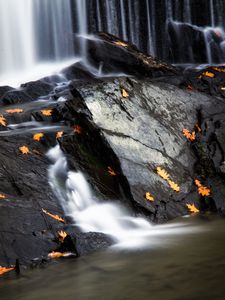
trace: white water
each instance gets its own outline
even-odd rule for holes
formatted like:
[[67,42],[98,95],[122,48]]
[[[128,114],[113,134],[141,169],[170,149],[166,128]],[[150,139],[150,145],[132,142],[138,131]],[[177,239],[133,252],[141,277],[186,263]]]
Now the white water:
[[66,214],[74,220],[74,224],[78,225],[83,232],[101,232],[112,236],[117,243],[115,247],[124,248],[141,248],[151,246],[151,237],[158,236],[168,233],[173,234],[182,234],[190,232],[194,232],[193,228],[187,227],[183,227],[181,223],[178,227],[172,224],[169,225],[153,226],[146,219],[132,217],[126,209],[121,205],[113,203],[99,201],[93,197],[88,184],[84,176],[79,172],[73,172],[68,169],[66,158],[58,145],[50,150],[47,155],[51,159],[52,163],[49,169],[49,183],[52,189],[58,198]]

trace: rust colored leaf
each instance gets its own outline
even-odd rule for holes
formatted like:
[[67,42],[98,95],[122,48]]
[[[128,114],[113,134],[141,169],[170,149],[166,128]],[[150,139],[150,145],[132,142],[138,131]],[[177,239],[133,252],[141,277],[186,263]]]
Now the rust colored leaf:
[[193,131],[191,134],[189,130],[184,128],[183,131],[182,130],[184,136],[190,141],[194,141],[196,138],[196,133]]
[[64,133],[63,131],[59,131],[61,132],[57,132],[56,135],[56,139],[58,139],[62,138],[62,137]]
[[150,192],[146,192],[145,194],[145,198],[149,201],[153,202],[154,201],[154,197],[152,196]]
[[47,116],[51,116],[52,115],[52,111],[54,110],[50,109],[44,109],[42,110],[41,111],[42,115]]
[[6,120],[1,114],[0,116],[0,125],[5,127],[7,124]]
[[10,114],[18,113],[22,113],[24,110],[19,108],[16,108],[12,109],[7,109],[6,112]]
[[38,141],[40,141],[42,137],[43,139],[44,135],[43,133],[37,133],[33,135],[33,140]]
[[7,268],[5,267],[1,267],[0,265],[0,275],[2,275],[15,269],[14,267]]
[[73,128],[73,131],[78,134],[82,134],[82,130],[81,126],[77,125],[76,124]]
[[200,210],[196,208],[197,207],[193,204],[186,204],[187,207],[191,213],[196,213],[200,212]]
[[108,170],[108,172],[110,176],[117,176],[117,174],[109,165]]
[[21,146],[19,149],[22,154],[28,154],[29,152],[29,148],[26,146]]
[[123,98],[128,98],[129,96],[128,92],[124,89],[122,89],[121,93]]
[[68,234],[64,231],[59,231],[58,234],[58,238],[61,243],[63,243]]
[[47,210],[43,209],[41,210],[47,215],[58,221],[63,222],[61,223],[65,223],[65,220],[60,217],[60,216],[49,213]]
[[180,192],[180,188],[178,184],[170,180],[167,180],[168,183],[173,190],[177,192]]
[[203,186],[201,182],[200,181],[196,179],[195,182],[195,184],[198,188],[198,193],[203,196],[209,196],[211,192],[211,190],[207,187]]
[[163,178],[163,179],[168,180],[170,176],[166,171],[167,170],[160,168],[162,167],[157,167],[156,170],[158,175]]

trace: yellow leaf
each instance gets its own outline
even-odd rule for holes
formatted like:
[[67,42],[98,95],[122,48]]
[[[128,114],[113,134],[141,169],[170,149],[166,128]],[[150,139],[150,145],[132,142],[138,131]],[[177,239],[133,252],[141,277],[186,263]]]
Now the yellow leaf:
[[118,174],[110,167],[108,167],[108,172],[110,176],[115,176]]
[[121,41],[117,41],[115,42],[113,43],[119,46],[126,47],[128,46],[127,43]]
[[0,265],[0,275],[4,275],[3,274],[11,271],[15,269],[14,267],[7,268],[5,267],[1,267]]
[[154,201],[154,197],[152,196],[150,192],[146,192],[145,194],[145,198],[149,201],[153,201],[152,202]]
[[196,208],[194,204],[186,204],[187,208],[189,209],[191,213],[196,213],[200,212],[200,210]]
[[24,110],[19,108],[15,108],[13,109],[9,109],[5,111],[10,114],[18,113],[22,113]]
[[64,231],[59,231],[58,234],[58,238],[61,243],[63,243],[65,238],[66,238],[68,234]]
[[5,199],[7,197],[3,194],[0,194],[0,199]]
[[203,196],[209,196],[211,192],[212,191],[208,188],[203,186],[201,182],[200,181],[196,179],[195,182],[195,184],[198,188],[198,193]]
[[201,75],[198,77],[199,79],[203,77],[203,76],[213,78],[215,77],[215,74],[211,72],[205,71],[207,72],[203,72],[202,75]]
[[6,120],[1,114],[0,116],[0,125],[5,127],[7,124]]
[[29,148],[26,146],[21,146],[19,149],[22,154],[28,154],[29,152]]
[[54,219],[59,221],[63,223],[65,223],[65,220],[60,217],[60,216],[49,213],[47,210],[43,209],[41,210],[47,215],[48,215]]
[[167,170],[162,169],[161,167],[157,167],[156,170],[158,175],[163,178],[163,179],[168,180],[170,176],[166,171]]
[[221,87],[221,90],[224,91],[225,91],[225,87]]
[[33,140],[38,141],[40,141],[43,136],[44,138],[44,134],[42,133],[37,133],[33,135]]
[[64,132],[62,131],[56,133],[56,138],[59,139],[63,136]]
[[172,181],[171,180],[167,180],[168,183],[173,190],[177,192],[180,192],[180,189],[179,185]]
[[52,114],[52,109],[43,109],[45,110],[41,110],[42,115],[47,116],[51,116]]
[[122,93],[121,91],[122,95],[123,98],[128,98],[129,96],[128,92],[124,89],[122,89]]

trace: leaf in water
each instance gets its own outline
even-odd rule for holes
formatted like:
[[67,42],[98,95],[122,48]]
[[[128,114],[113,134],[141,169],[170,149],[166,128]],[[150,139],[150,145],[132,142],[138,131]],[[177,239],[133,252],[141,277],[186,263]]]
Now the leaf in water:
[[0,199],[5,199],[7,197],[3,194],[0,194]]
[[152,202],[154,201],[154,197],[152,196],[150,192],[146,192],[145,194],[145,198],[149,201],[153,201]]
[[43,133],[37,133],[33,135],[33,140],[38,141],[40,141],[42,137],[43,139],[44,135]]
[[167,170],[160,168],[162,167],[157,167],[156,170],[158,175],[163,178],[163,179],[168,180],[170,176],[166,171]]
[[29,152],[29,148],[26,146],[21,146],[19,149],[22,154],[28,154]]
[[65,223],[65,220],[60,217],[60,216],[49,213],[47,210],[43,209],[41,210],[47,215],[48,215],[54,219],[59,221],[63,223]]
[[82,130],[81,126],[77,125],[76,124],[73,128],[73,131],[78,134],[82,134]]
[[196,213],[200,212],[200,210],[196,208],[194,204],[186,204],[187,207],[191,213]]
[[1,114],[0,116],[0,125],[5,127],[7,124],[6,120]]
[[129,96],[128,92],[124,89],[123,88],[121,93],[123,98],[128,98]]
[[2,275],[15,269],[14,267],[7,268],[5,267],[1,267],[0,265],[0,275]]
[[180,192],[180,188],[178,184],[170,180],[167,180],[168,183],[173,190],[177,192]]
[[52,115],[52,111],[54,110],[50,109],[44,109],[42,110],[41,111],[42,115],[47,116],[51,116]]
[[5,110],[7,113],[12,114],[17,113],[21,113],[25,110],[18,108],[13,108],[15,109],[9,109]]
[[62,138],[62,137],[64,133],[63,131],[59,131],[61,132],[57,132],[56,135],[56,139],[58,139]]
[[192,133],[187,129],[184,128],[182,132],[183,132],[183,134],[188,140],[193,141],[196,139],[196,133],[193,131]]
[[108,172],[110,176],[116,176],[117,174],[109,165],[108,170]]
[[58,238],[61,243],[63,243],[68,234],[64,231],[59,231],[58,234]]

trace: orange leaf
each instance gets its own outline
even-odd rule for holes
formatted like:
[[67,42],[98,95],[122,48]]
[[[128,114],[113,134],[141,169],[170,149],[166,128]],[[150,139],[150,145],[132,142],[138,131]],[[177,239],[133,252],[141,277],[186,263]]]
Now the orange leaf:
[[52,109],[43,109],[45,110],[41,110],[42,115],[47,116],[51,116],[52,114]]
[[166,171],[167,170],[162,169],[161,167],[157,167],[156,170],[158,175],[163,178],[163,179],[168,180],[170,176]]
[[5,111],[10,114],[18,113],[22,113],[24,110],[19,108],[15,108],[13,109],[9,109]]
[[61,243],[63,243],[65,238],[66,238],[68,234],[64,231],[59,231],[58,234],[58,238]]
[[110,176],[117,176],[117,174],[109,165],[108,170],[108,172]]
[[123,98],[128,98],[129,96],[128,92],[124,89],[123,88],[121,93]]
[[9,268],[3,267],[0,266],[0,275],[4,275],[3,274],[11,271],[15,269],[14,267]]
[[7,124],[6,120],[1,114],[0,116],[0,125],[5,127]]
[[216,77],[215,76],[215,74],[211,72],[205,71],[207,72],[203,72],[202,75],[201,75],[198,77],[199,79],[203,77],[204,76],[212,78]]
[[196,179],[195,182],[195,184],[198,188],[198,193],[203,196],[209,196],[211,192],[212,191],[208,188],[203,186],[200,181]]
[[213,69],[219,72],[225,72],[225,68],[221,68],[215,67]]
[[79,125],[75,125],[73,129],[75,133],[80,134],[82,134],[82,129]]
[[196,135],[195,132],[190,133],[190,131],[189,130],[184,128],[182,132],[183,132],[183,134],[188,140],[193,141],[196,139]]
[[198,124],[195,124],[195,129],[196,127],[197,132],[200,132],[198,133],[202,132],[202,130]]
[[47,215],[48,215],[54,219],[59,221],[63,223],[65,223],[65,220],[60,217],[61,216],[55,215],[54,215],[48,212],[47,210],[43,209],[41,210]]
[[44,134],[42,133],[37,133],[33,135],[33,140],[38,141],[40,141],[43,136],[44,138]]
[[171,180],[167,180],[168,183],[173,190],[177,192],[180,192],[180,189],[179,185],[172,181]]
[[196,208],[194,204],[186,204],[187,208],[189,209],[191,213],[196,213],[200,212],[200,210]]
[[221,90],[224,91],[225,91],[225,87],[221,87]]
[[3,194],[0,194],[0,199],[5,199],[7,197]]
[[57,132],[56,135],[56,139],[58,139],[62,137],[64,133],[63,131],[59,131],[61,132]]
[[150,192],[146,192],[145,194],[145,198],[149,201],[153,201],[152,202],[154,201],[154,197],[152,196]]
[[53,259],[63,257],[67,256],[66,255],[65,253],[58,252],[52,251],[52,252],[48,254],[48,257]]
[[20,152],[23,154],[28,154],[29,152],[29,148],[27,146],[23,146],[19,148]]

